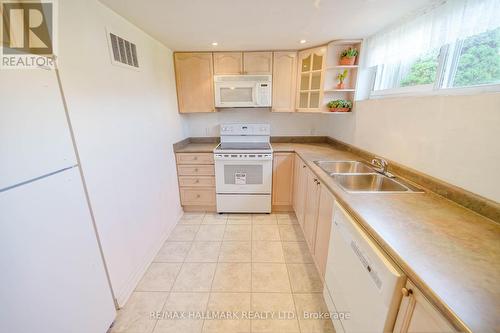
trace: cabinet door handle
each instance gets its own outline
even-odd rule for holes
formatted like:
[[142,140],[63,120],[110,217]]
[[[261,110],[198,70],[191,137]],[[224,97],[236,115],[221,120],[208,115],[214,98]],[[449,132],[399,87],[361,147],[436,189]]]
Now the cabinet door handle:
[[199,179],[197,179],[196,178],[195,183],[199,183]]
[[306,168],[306,165],[301,166],[304,168]]
[[200,198],[200,194],[198,194],[197,193],[196,198]]
[[198,172],[198,168],[195,168],[194,171],[197,172]]
[[402,288],[402,293],[404,297],[407,297],[412,295],[413,293],[412,289]]
[[194,160],[198,160],[198,157],[196,156],[195,155]]

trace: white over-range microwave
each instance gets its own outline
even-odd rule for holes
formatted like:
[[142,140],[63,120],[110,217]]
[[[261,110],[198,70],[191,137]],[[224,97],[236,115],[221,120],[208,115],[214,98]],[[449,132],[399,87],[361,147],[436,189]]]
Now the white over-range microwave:
[[272,75],[219,75],[214,76],[215,86],[215,106],[219,108],[252,107],[271,107],[272,85]]

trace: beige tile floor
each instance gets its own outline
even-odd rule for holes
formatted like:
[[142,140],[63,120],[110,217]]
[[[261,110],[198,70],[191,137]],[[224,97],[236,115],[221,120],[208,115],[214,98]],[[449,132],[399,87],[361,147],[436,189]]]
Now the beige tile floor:
[[[208,213],[186,213],[175,228],[148,269],[124,308],[120,310],[111,333],[203,333],[207,332],[226,333],[312,333],[335,332],[331,322],[327,320],[305,318],[304,312],[328,312],[322,296],[322,284],[313,262],[301,230],[294,213],[258,214],[235,214],[223,215]],[[151,318],[151,312],[157,312],[161,315],[170,314],[187,315],[187,318]],[[219,314],[218,318],[202,319],[200,314]]]

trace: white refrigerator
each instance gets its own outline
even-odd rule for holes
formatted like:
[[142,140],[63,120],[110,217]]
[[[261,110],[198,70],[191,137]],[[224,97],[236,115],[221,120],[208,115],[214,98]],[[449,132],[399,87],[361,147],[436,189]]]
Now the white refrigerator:
[[39,69],[2,71],[0,78],[0,247],[0,332],[19,333],[105,333],[116,315],[111,289],[107,278],[76,158],[61,96],[54,71]]

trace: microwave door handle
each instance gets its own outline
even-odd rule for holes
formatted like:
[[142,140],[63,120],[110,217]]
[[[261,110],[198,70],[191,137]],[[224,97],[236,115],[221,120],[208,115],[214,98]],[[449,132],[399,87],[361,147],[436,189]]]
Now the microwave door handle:
[[255,106],[261,105],[260,104],[260,97],[259,88],[260,84],[256,82],[255,87],[253,92],[254,96],[254,102]]

